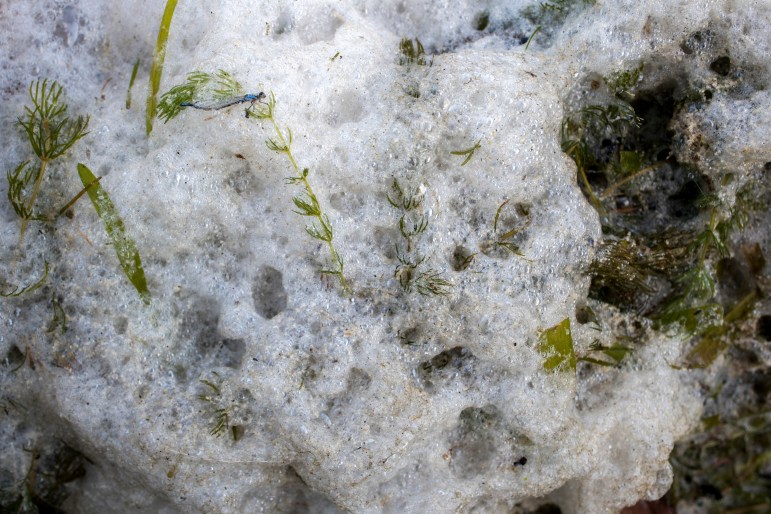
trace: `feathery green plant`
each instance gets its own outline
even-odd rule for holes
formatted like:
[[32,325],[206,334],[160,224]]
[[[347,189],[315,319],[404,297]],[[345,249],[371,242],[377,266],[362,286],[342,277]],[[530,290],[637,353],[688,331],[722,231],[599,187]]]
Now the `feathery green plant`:
[[480,144],[481,140],[478,140],[473,146],[465,150],[450,151],[451,155],[465,156],[465,159],[461,162],[460,166],[464,166],[470,161],[474,154],[476,150],[480,148]]
[[165,59],[167,42],[169,34],[170,26],[177,3],[177,0],[167,0],[159,30],[150,71],[146,113],[146,132],[149,136],[153,127],[153,122],[156,116],[157,102],[157,95],[160,89],[160,83]]
[[220,69],[215,74],[198,71],[189,72],[184,83],[173,87],[167,92],[162,95],[157,107],[159,118],[165,123],[177,116],[183,109],[182,104],[196,101],[203,98],[222,99],[239,95],[243,93],[243,88],[232,75],[225,71]]
[[23,162],[12,172],[7,172],[8,188],[8,198],[15,212],[21,219],[20,237],[19,241],[20,247],[28,223],[33,220],[48,219],[42,216],[34,216],[34,206],[46,171],[51,162],[63,155],[79,140],[87,134],[89,116],[72,119],[67,112],[68,106],[62,97],[63,89],[58,83],[40,79],[30,84],[29,93],[33,106],[24,106],[25,114],[17,121],[26,134],[33,151],[39,160],[39,166],[36,170],[28,161]]
[[323,210],[308,180],[309,168],[300,169],[291,150],[293,139],[291,129],[282,130],[275,118],[276,99],[272,91],[266,104],[261,104],[255,111],[254,106],[247,109],[247,115],[262,121],[270,121],[277,136],[266,139],[266,144],[269,150],[285,155],[289,160],[296,174],[286,179],[288,184],[302,186],[302,192],[292,199],[299,215],[312,218],[312,222],[306,227],[306,232],[313,238],[325,243],[329,251],[331,263],[331,268],[323,269],[322,273],[337,277],[343,290],[347,292],[349,288],[344,276],[344,260],[335,247],[333,241],[334,235],[331,222]]
[[128,235],[123,221],[120,217],[113,203],[92,172],[84,164],[77,164],[79,176],[100,219],[104,222],[106,231],[113,246],[123,271],[139,294],[144,303],[149,304],[150,300],[150,294],[148,289],[140,256],[134,242]]
[[[212,426],[209,432],[212,436],[220,437],[229,427],[229,417],[230,407],[221,407],[222,397],[221,390],[218,385],[211,381],[203,379],[199,381],[204,384],[208,389],[208,394],[204,393],[199,395],[198,399],[211,405],[211,414],[213,419]],[[219,376],[215,371],[214,375]]]
[[618,98],[624,98],[629,99],[634,98],[634,94],[630,92],[639,82],[644,65],[641,62],[637,67],[617,71],[602,77],[612,94]]
[[410,38],[402,38],[399,46],[401,57],[400,55],[399,65],[416,64],[422,66],[429,65],[430,67],[433,63],[433,57],[430,61],[426,61],[425,56],[425,51],[424,47],[418,38],[415,38],[415,44]]
[[404,246],[396,245],[397,258],[399,262],[394,274],[403,289],[407,292],[414,291],[423,296],[433,295],[443,296],[449,294],[452,284],[444,278],[440,272],[431,268],[424,269],[425,257],[420,255],[414,240],[428,228],[429,218],[420,211],[423,202],[425,191],[421,188],[404,189],[395,178],[391,186],[391,193],[386,195],[387,201],[395,208],[401,212],[399,223],[399,230],[404,242]]

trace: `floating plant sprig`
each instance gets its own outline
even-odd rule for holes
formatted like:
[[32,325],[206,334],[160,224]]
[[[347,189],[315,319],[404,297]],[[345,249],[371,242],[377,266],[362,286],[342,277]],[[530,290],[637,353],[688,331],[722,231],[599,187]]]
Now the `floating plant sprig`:
[[289,160],[296,174],[286,179],[288,184],[298,185],[302,187],[302,192],[292,198],[296,209],[296,213],[313,219],[311,223],[306,226],[306,232],[313,238],[325,243],[330,254],[331,268],[323,269],[322,273],[337,277],[343,290],[348,292],[349,288],[344,275],[344,261],[334,244],[334,234],[330,219],[323,211],[321,205],[308,180],[309,169],[299,167],[292,152],[293,135],[290,127],[282,130],[275,118],[276,99],[274,93],[271,92],[267,103],[262,103],[258,106],[252,105],[247,111],[247,115],[262,121],[270,121],[277,136],[266,139],[266,144],[269,150],[285,155]]
[[62,97],[63,89],[56,81],[49,84],[48,79],[38,80],[30,84],[29,91],[32,106],[24,106],[25,114],[17,121],[28,137],[32,149],[39,161],[37,168],[28,161],[23,162],[12,172],[7,173],[8,187],[8,198],[15,212],[21,219],[21,224],[19,244],[21,245],[26,228],[30,221],[48,218],[34,215],[34,205],[39,193],[44,175],[51,162],[63,155],[78,141],[86,135],[90,117],[78,116],[75,120],[67,114],[68,106]]
[[425,296],[431,295],[438,296],[449,295],[452,284],[438,271],[432,268],[424,269],[426,258],[419,253],[415,240],[419,236],[428,228],[429,221],[428,217],[420,211],[425,193],[424,186],[404,189],[395,178],[391,186],[391,192],[385,195],[390,204],[401,212],[399,223],[399,231],[404,241],[403,245],[396,244],[397,257],[399,264],[394,273],[402,288],[407,292],[413,291]]

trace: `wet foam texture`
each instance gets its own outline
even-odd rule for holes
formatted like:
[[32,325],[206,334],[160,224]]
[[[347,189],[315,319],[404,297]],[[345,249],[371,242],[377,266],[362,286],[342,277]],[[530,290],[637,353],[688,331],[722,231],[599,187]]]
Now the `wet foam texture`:
[[[285,155],[270,151],[264,141],[276,134],[270,122],[244,117],[244,104],[215,112],[189,109],[145,135],[144,106],[152,51],[164,6],[162,1],[52,1],[0,3],[2,168],[8,171],[30,156],[15,119],[23,114],[29,82],[44,76],[63,85],[71,113],[91,115],[89,134],[51,167],[41,188],[40,209],[48,213],[80,190],[75,164],[82,161],[102,179],[142,257],[152,300],[146,307],[122,273],[109,239],[86,197],[54,224],[31,224],[19,251],[19,221],[8,202],[0,202],[1,278],[5,284],[27,282],[50,263],[48,284],[30,295],[0,301],[0,354],[3,358],[0,485],[6,488],[25,479],[33,447],[43,455],[52,440],[82,454],[85,473],[62,507],[71,512],[210,513],[273,512],[513,512],[517,505],[559,504],[564,513],[607,513],[666,492],[672,477],[667,460],[673,444],[698,418],[701,400],[680,371],[669,365],[683,341],[663,337],[642,348],[628,365],[575,377],[545,371],[537,346],[540,332],[570,317],[576,346],[589,346],[593,332],[575,321],[576,306],[587,300],[587,269],[601,236],[598,216],[577,187],[575,165],[560,149],[560,127],[578,82],[644,63],[655,81],[694,79],[721,55],[730,55],[727,74],[740,69],[747,84],[768,83],[769,7],[762,2],[680,1],[663,0],[577,2],[563,21],[542,28],[526,49],[538,2],[343,1],[179,2],[172,22],[161,91],[183,82],[188,71],[228,71],[250,92],[275,93],[275,120],[293,133],[292,149],[332,227],[350,291],[341,291],[326,244],[309,236],[292,200],[302,187],[284,180],[295,173]],[[686,115],[677,123],[714,138],[709,147],[681,146],[682,159],[707,159],[721,167],[768,158],[768,93],[750,87],[743,96],[717,96],[709,109]],[[401,37],[418,37],[426,50],[425,63],[407,63],[399,49]],[[124,107],[129,78],[136,58],[141,61],[130,110]],[[53,323],[52,301],[66,312],[67,331]],[[448,294],[420,295],[421,282],[435,285]],[[467,163],[457,152],[475,148]]]

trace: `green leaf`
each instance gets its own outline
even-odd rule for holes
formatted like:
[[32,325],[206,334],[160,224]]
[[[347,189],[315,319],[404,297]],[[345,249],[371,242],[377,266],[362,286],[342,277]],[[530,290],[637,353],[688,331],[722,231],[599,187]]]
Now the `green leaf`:
[[624,175],[630,175],[636,172],[642,168],[642,157],[638,152],[621,150],[620,153],[620,163],[621,173]]
[[569,371],[575,372],[576,364],[576,360],[574,352],[569,318],[566,318],[560,323],[544,331],[540,337],[540,341],[536,348],[545,358],[543,366],[548,371],[568,372]]
[[148,93],[146,119],[146,132],[149,136],[153,127],[153,121],[156,115],[157,105],[157,95],[160,89],[160,83],[165,59],[167,42],[171,23],[175,9],[177,4],[177,0],[167,0],[166,5],[160,26],[153,57],[150,73],[150,87]]
[[124,224],[110,198],[100,184],[89,187],[97,179],[85,165],[79,163],[77,168],[80,178],[99,217],[104,222],[106,231],[112,243],[122,268],[124,272],[145,303],[149,304],[150,298],[140,256],[132,239],[127,235]]

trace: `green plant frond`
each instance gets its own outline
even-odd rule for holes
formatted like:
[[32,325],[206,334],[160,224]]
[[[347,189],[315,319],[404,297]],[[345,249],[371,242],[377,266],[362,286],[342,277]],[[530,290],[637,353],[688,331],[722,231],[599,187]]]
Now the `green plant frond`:
[[711,327],[720,325],[723,321],[723,309],[719,304],[711,303],[690,307],[688,307],[686,302],[675,302],[669,304],[663,311],[654,318],[663,325],[678,324],[686,334],[695,335],[702,333]]
[[200,382],[209,387],[216,395],[220,395],[221,391],[218,385],[217,385],[211,381],[205,379],[201,379]]
[[633,242],[626,239],[603,241],[598,250],[595,258],[589,266],[589,273],[593,278],[593,287],[610,289],[616,294],[628,299],[641,294],[649,294],[652,290],[646,281],[653,273],[645,257]]
[[403,203],[405,196],[398,181],[394,178],[392,183],[391,188],[394,194],[394,199],[392,199],[390,195],[386,192],[386,197],[389,203],[394,207],[398,209],[404,208],[406,211],[406,207],[403,206]]
[[688,270],[676,280],[677,294],[671,298],[657,310],[653,317],[665,325],[676,323],[683,325],[687,333],[694,333],[700,321],[707,320],[701,327],[702,332],[712,325],[718,325],[722,323],[722,308],[717,309],[715,304],[710,302],[715,293],[715,284],[710,272],[704,267],[700,265]]
[[41,161],[50,161],[59,157],[72,147],[76,142],[86,135],[90,118],[81,116],[73,120],[67,114],[67,105],[61,98],[63,91],[62,87],[55,81],[49,85],[47,79],[38,80],[30,85],[29,92],[33,107],[25,106],[25,115],[18,119],[18,123],[24,130],[28,137],[32,149]]
[[266,141],[267,148],[272,151],[282,153],[286,153],[289,151],[289,147],[285,144],[281,144],[277,142],[272,138],[268,138]]
[[601,352],[612,359],[617,363],[624,359],[628,354],[632,352],[632,348],[616,343],[611,346],[604,346],[598,341],[593,341],[588,349],[593,352]]
[[392,196],[386,193],[386,198],[391,205],[396,208],[405,211],[409,211],[418,207],[422,204],[424,196],[424,192],[418,187],[410,190],[406,190],[402,188],[398,181],[394,177],[391,187]]
[[420,216],[417,221],[410,223],[405,222],[405,217],[404,215],[400,217],[399,226],[400,232],[405,239],[409,239],[424,232],[428,226],[428,218],[424,216]]
[[315,196],[312,196],[305,192],[300,195],[293,197],[293,203],[298,208],[294,212],[303,216],[310,216],[317,217],[321,215],[321,208]]
[[53,312],[53,317],[49,324],[47,331],[49,333],[54,332],[58,326],[62,335],[67,332],[67,318],[66,313],[55,293],[56,292],[52,292],[51,299],[51,304]]
[[326,223],[322,221],[318,225],[314,223],[306,226],[306,232],[313,238],[329,243],[333,240],[333,235],[330,226]]
[[450,282],[443,277],[441,273],[432,269],[420,273],[416,276],[412,285],[419,294],[425,296],[445,296],[450,294],[452,286]]
[[32,292],[38,289],[44,285],[47,279],[49,272],[49,265],[47,261],[45,261],[44,273],[42,277],[34,283],[29,285],[25,287],[17,286],[13,290],[6,293],[0,293],[0,297],[18,297],[24,294]]
[[222,408],[214,410],[214,424],[212,428],[209,433],[215,437],[219,437],[227,431],[229,424],[229,408]]
[[720,198],[716,193],[704,193],[695,201],[695,206],[701,209],[712,209],[720,207],[723,203]]
[[240,83],[229,73],[221,69],[215,73],[215,82],[213,92],[213,97],[217,99],[222,99],[242,95],[243,93],[243,89]]
[[250,107],[247,117],[253,117],[259,120],[274,120],[274,111],[276,104],[275,94],[271,92],[268,99],[268,103],[260,103],[258,108],[253,112]]
[[538,32],[540,32],[542,28],[542,25],[538,24],[535,28],[531,34],[528,38],[526,43],[525,46],[525,50],[526,52],[529,47],[529,46]]

